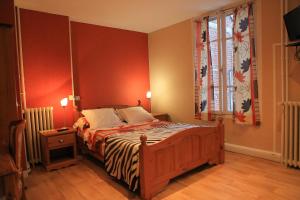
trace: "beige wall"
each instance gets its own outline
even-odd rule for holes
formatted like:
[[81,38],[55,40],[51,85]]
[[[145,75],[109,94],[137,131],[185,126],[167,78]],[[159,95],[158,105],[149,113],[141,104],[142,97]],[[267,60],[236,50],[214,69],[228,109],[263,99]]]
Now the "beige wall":
[[193,77],[192,30],[192,24],[190,20],[188,20],[165,29],[149,34],[148,40],[149,50],[150,80],[150,85],[152,93],[151,103],[152,108],[152,112],[168,112],[174,121],[180,121],[189,122],[193,121],[193,114],[194,110],[193,105],[194,91],[193,84]]
[[[276,126],[280,123],[280,105],[277,103],[281,101],[281,76],[280,32],[280,22],[281,18],[280,13],[280,1],[268,0],[257,0],[256,6],[257,16],[257,42],[259,86],[260,91],[261,113],[262,122],[260,127],[235,125],[229,115],[225,121],[225,139],[227,143],[240,145],[270,151],[280,152],[280,126]],[[149,34],[150,83],[152,94],[152,108],[153,112],[165,112],[169,113],[173,121],[182,122],[201,123],[194,119],[194,106],[193,67],[193,35],[192,20],[188,20]],[[277,118],[273,119],[276,109],[278,114]]]

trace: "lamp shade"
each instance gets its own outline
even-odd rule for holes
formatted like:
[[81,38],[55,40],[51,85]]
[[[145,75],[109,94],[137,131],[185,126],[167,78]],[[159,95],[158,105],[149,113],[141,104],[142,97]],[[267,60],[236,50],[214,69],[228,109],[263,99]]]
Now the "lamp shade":
[[146,98],[150,99],[152,95],[151,96],[151,91],[147,91],[146,96]]
[[62,107],[66,107],[68,103],[68,98],[63,98],[60,102],[60,103]]

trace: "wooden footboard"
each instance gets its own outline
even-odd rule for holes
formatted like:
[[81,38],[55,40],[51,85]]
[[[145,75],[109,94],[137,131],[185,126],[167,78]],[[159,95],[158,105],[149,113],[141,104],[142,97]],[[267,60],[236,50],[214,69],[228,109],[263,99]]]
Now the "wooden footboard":
[[223,120],[220,118],[218,125],[214,127],[202,127],[189,129],[174,135],[160,142],[150,145],[146,145],[147,137],[143,135],[140,137],[141,141],[139,158],[140,166],[140,181],[141,197],[144,199],[150,199],[159,192],[168,184],[169,180],[179,175],[205,163],[214,164],[224,163],[224,131]]

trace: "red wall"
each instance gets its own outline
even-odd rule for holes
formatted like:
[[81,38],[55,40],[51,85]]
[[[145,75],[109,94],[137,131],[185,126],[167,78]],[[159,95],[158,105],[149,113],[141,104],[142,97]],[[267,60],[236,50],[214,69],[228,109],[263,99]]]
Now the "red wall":
[[[82,108],[91,108],[103,105],[121,104],[136,105],[138,100],[141,100],[144,107],[150,109],[149,101],[146,98],[146,93],[149,88],[148,39],[148,34],[74,22],[71,22],[73,69],[75,94],[80,96],[79,106]],[[20,9],[20,16],[24,73],[26,100],[26,107],[54,106],[54,123],[55,127],[63,127],[64,115],[67,114],[67,125],[71,126],[74,120],[72,103],[70,100],[68,106],[65,111],[60,105],[60,100],[65,97],[72,94],[71,65],[69,29],[69,21],[68,17],[23,9]]]
[[69,22],[68,17],[21,9],[20,13],[23,59],[24,67],[25,87],[27,107],[54,106],[54,123],[55,127],[59,127],[63,126],[64,115],[67,114],[67,125],[73,125],[72,108],[72,103],[70,101],[65,113],[62,107],[60,107],[60,100],[64,97],[66,97],[72,93],[71,71],[70,56],[69,27]]
[[139,98],[145,108],[149,109],[149,102],[146,98],[146,92],[150,89],[149,76],[148,51],[148,34],[142,33],[93,25],[75,22],[71,22],[73,62],[75,93],[81,97],[80,104],[81,108],[91,108],[103,105],[121,104],[136,105]]

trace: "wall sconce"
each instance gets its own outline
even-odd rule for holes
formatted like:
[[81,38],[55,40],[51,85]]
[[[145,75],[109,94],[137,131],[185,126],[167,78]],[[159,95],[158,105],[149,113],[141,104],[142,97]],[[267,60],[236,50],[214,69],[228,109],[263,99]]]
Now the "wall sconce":
[[[151,95],[152,97],[151,92],[152,91],[147,91],[146,96],[147,100],[148,98],[150,102],[151,99]],[[138,106],[141,106],[141,100],[138,99],[137,102],[138,100]]]
[[67,106],[68,102],[68,98],[63,98],[60,102],[61,106],[64,108]]
[[151,91],[147,91],[146,96],[147,99],[151,99],[152,93],[151,95]]
[[152,94],[150,90],[148,92],[147,90],[146,97],[149,101],[149,110],[151,113],[151,100]]

